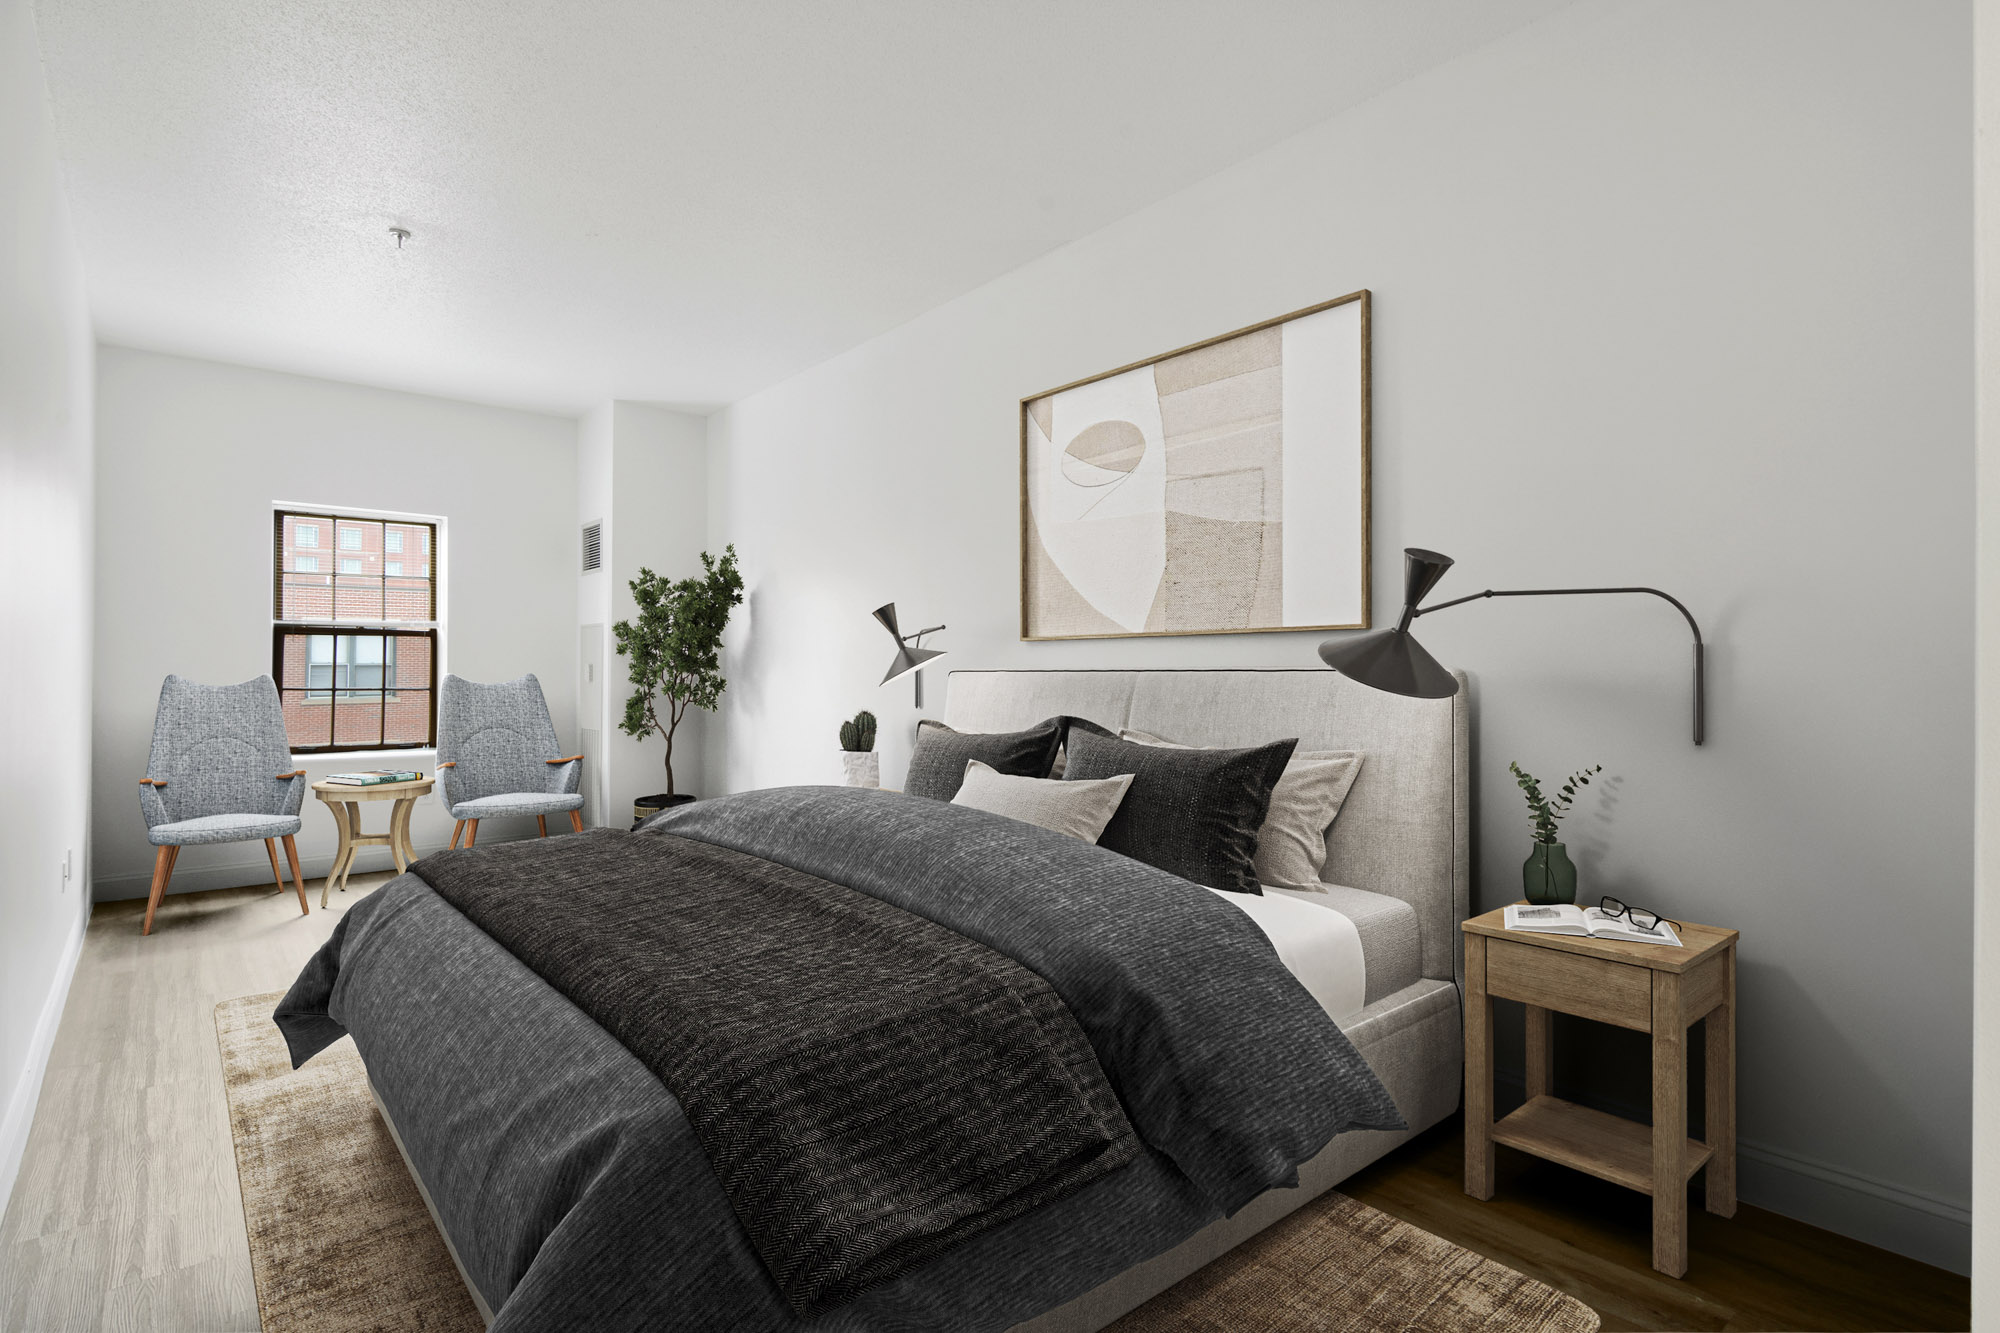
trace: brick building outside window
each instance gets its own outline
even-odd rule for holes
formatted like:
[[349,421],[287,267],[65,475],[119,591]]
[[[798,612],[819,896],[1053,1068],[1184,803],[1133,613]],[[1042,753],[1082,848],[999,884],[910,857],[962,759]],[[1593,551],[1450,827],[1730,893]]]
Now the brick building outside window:
[[[430,747],[434,745],[437,672],[436,522],[278,509],[274,514],[273,589],[273,668],[294,752]],[[333,561],[323,563],[318,553],[330,549],[337,553]]]

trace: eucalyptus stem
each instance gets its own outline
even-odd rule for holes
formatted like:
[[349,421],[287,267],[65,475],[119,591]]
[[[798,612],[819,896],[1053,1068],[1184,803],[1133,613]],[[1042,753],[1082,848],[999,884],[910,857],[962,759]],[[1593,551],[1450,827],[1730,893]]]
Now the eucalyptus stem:
[[1520,767],[1517,762],[1510,762],[1509,767],[1528,802],[1532,834],[1535,842],[1546,845],[1558,843],[1558,824],[1570,811],[1581,788],[1589,785],[1591,777],[1602,771],[1602,765],[1597,765],[1572,773],[1553,798],[1544,796],[1539,781]]

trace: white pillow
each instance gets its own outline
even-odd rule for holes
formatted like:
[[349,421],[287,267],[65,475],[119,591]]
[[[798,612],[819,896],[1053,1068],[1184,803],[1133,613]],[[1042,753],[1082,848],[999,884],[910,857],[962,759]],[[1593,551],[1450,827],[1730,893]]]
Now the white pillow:
[[[1320,875],[1327,859],[1326,835],[1358,774],[1364,755],[1354,751],[1295,751],[1273,789],[1265,820],[1260,828],[1253,866],[1260,883],[1311,891],[1321,890]],[[1120,730],[1121,740],[1172,748],[1191,748],[1142,731]]]
[[968,760],[962,785],[950,802],[1009,817],[1095,844],[1118,808],[1134,777],[1129,774],[1088,781],[1066,781],[1006,775],[977,759]]

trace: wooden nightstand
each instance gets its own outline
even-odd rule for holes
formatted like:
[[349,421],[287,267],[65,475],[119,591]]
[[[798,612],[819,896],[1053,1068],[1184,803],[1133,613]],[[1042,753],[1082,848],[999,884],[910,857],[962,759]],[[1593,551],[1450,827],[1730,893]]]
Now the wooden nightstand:
[[[1736,1209],[1735,1055],[1736,931],[1688,923],[1680,931],[1683,948],[1505,930],[1498,910],[1464,921],[1465,985],[1465,1189],[1473,1198],[1490,1199],[1495,1191],[1495,1143],[1510,1146],[1653,1196],[1653,1268],[1678,1278],[1687,1271],[1686,1182],[1706,1166],[1706,1210],[1728,1218]],[[1652,1127],[1567,1102],[1550,1094],[1550,1015],[1553,1010],[1652,1034]],[[1526,1104],[1496,1123],[1493,1118],[1493,1044],[1492,999],[1521,1000],[1527,1007]],[[1705,1018],[1705,1143],[1686,1138],[1686,1052],[1688,1027]]]

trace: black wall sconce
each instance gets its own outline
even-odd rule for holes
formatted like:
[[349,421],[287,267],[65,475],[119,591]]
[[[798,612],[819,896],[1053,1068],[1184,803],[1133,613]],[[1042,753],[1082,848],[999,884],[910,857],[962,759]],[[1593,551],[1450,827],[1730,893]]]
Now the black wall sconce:
[[942,624],[905,635],[899,630],[895,605],[892,601],[876,609],[872,615],[895,639],[897,646],[896,656],[881,682],[882,686],[906,674],[914,677],[914,703],[921,709],[923,702],[921,667],[931,660],[944,655],[945,650],[926,649],[921,646],[923,636],[948,628]]
[[1705,740],[1705,690],[1704,645],[1697,623],[1687,607],[1671,595],[1651,587],[1611,587],[1487,590],[1423,608],[1419,604],[1455,562],[1449,557],[1424,549],[1406,548],[1406,597],[1401,619],[1396,628],[1344,639],[1328,639],[1319,646],[1319,656],[1328,666],[1361,683],[1390,693],[1421,698],[1448,698],[1457,692],[1457,680],[1410,635],[1409,628],[1415,618],[1476,600],[1495,597],[1642,594],[1658,597],[1673,605],[1686,620],[1693,635],[1693,742],[1699,747]]

